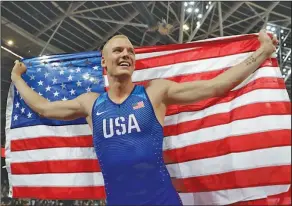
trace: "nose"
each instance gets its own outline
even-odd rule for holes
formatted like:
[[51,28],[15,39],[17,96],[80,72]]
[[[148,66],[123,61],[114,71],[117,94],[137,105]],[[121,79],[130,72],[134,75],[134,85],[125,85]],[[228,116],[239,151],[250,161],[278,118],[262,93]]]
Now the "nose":
[[129,53],[127,49],[124,49],[122,53],[121,54],[123,58],[129,58]]

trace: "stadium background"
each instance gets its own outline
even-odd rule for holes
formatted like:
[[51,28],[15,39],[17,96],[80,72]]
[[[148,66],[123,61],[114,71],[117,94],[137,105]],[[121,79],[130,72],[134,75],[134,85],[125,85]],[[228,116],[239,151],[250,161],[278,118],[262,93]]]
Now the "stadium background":
[[[40,2],[15,2],[1,1],[1,146],[5,146],[5,115],[7,95],[11,81],[10,74],[14,60],[24,57],[30,57],[54,54],[79,52],[96,50],[100,49],[107,39],[116,34],[126,34],[136,47],[151,45],[161,45],[181,43],[219,37],[253,33],[259,32],[265,22],[267,30],[277,35],[280,42],[277,51],[278,60],[289,95],[291,100],[291,1],[275,2],[271,1],[261,2],[256,1],[242,2],[197,1],[181,2],[170,1],[166,2],[117,2],[113,1],[107,2],[102,1],[74,2],[61,1],[55,2],[44,1]],[[12,204],[10,199],[6,198],[8,193],[7,180],[7,174],[5,168],[5,158],[1,154],[1,199],[7,203]],[[63,205],[70,205],[74,204],[85,205],[93,204],[89,201],[85,202],[63,201]],[[37,203],[44,205],[53,205],[62,202],[50,201]],[[36,200],[26,200],[26,204],[37,204]],[[100,201],[94,204],[103,204]],[[19,200],[13,200],[15,204]]]

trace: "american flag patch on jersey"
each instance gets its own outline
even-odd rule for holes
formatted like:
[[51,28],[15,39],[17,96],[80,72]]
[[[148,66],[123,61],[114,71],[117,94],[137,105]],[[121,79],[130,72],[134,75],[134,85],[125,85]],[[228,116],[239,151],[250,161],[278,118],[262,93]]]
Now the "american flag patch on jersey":
[[142,101],[138,102],[134,104],[133,103],[133,108],[134,110],[139,109],[144,107],[144,103],[145,102]]

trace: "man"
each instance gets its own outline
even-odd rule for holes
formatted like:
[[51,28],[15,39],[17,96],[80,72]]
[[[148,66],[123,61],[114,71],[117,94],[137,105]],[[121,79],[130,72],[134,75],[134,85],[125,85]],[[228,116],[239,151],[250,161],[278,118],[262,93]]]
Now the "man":
[[187,104],[217,96],[222,96],[239,84],[251,74],[274,52],[277,41],[274,36],[272,40],[263,29],[259,34],[260,47],[246,60],[213,79],[209,80],[179,83],[161,79],[152,81],[146,86],[135,86],[131,79],[135,64],[135,54],[133,46],[126,36],[121,35],[115,36],[108,41],[102,50],[102,65],[107,71],[109,86],[109,91],[103,94],[89,93],[83,94],[73,100],[49,102],[30,88],[20,76],[27,70],[23,63],[16,62],[11,74],[11,79],[24,100],[34,111],[47,118],[63,120],[70,120],[85,117],[93,133],[93,142],[103,175],[108,204],[129,205],[181,205],[181,201],[171,182],[171,180],[163,161],[162,154],[163,130],[164,120],[167,106],[171,104]]

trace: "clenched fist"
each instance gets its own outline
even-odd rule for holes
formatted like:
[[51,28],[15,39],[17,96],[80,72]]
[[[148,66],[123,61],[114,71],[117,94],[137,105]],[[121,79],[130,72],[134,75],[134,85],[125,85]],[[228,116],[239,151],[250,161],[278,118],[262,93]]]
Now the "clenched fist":
[[20,62],[17,60],[16,59],[15,64],[12,70],[11,75],[11,79],[14,80],[12,79],[17,78],[21,77],[22,74],[26,72],[27,69],[24,63]]
[[264,49],[266,53],[270,55],[275,51],[276,51],[276,45],[278,44],[278,40],[277,40],[276,36],[273,35],[271,38],[266,32],[266,29],[265,31],[264,29],[260,31],[259,34],[258,38],[261,44],[261,45]]

